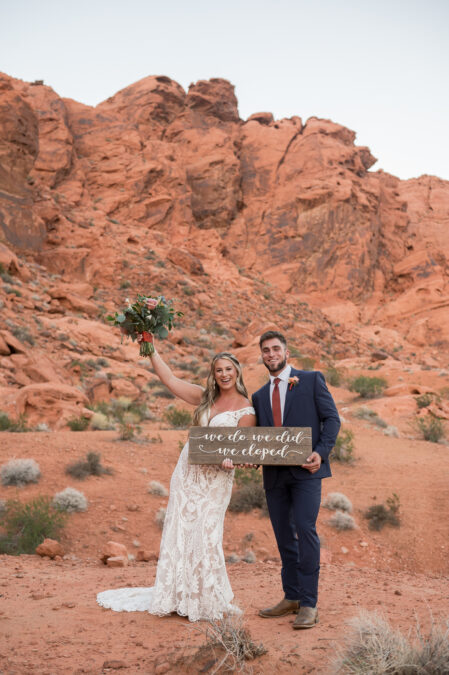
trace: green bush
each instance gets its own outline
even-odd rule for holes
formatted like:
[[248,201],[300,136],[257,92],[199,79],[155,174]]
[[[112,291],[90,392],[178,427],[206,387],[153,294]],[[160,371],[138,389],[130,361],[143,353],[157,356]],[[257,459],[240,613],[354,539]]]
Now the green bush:
[[105,467],[101,464],[101,457],[100,453],[88,452],[85,460],[80,460],[67,466],[65,472],[69,475],[80,480],[83,480],[90,475],[98,476],[105,475],[110,475],[113,473],[111,468]]
[[229,510],[233,512],[248,512],[256,508],[262,509],[263,515],[268,515],[268,510],[266,502],[265,491],[261,483],[252,481],[241,485],[236,489],[232,495],[229,506]]
[[381,395],[388,384],[384,378],[364,376],[362,375],[353,380],[350,384],[350,391],[355,391],[363,398],[374,398]]
[[370,529],[378,531],[388,524],[397,527],[400,525],[399,513],[400,503],[399,496],[395,493],[386,500],[386,504],[377,504],[370,507],[365,511],[364,516],[368,521],[369,530]]
[[305,356],[299,358],[299,362],[302,369],[306,371],[311,371],[314,369],[315,363],[315,359],[312,358],[307,356]]
[[241,468],[237,467],[235,470],[234,479],[237,486],[248,485],[246,484],[250,483],[262,484],[262,472],[260,469],[250,468]]
[[184,429],[191,425],[192,421],[192,417],[190,413],[182,409],[177,409],[176,407],[172,407],[167,410],[164,415],[165,420],[174,428],[179,429]]
[[348,429],[343,429],[338,435],[335,445],[330,454],[330,458],[345,463],[350,463],[354,461],[353,453],[354,449],[354,435],[352,431]]
[[175,395],[170,392],[167,388],[162,388],[164,389],[158,389],[154,390],[153,395],[155,397],[159,397],[169,399],[175,399]]
[[31,431],[27,424],[27,420],[25,414],[20,414],[18,418],[14,421],[12,421],[9,431],[18,433],[22,433]]
[[11,332],[15,337],[23,343],[26,342],[33,346],[35,343],[34,337],[26,326],[20,326],[14,324],[10,326]]
[[73,431],[82,431],[86,430],[89,424],[89,418],[82,416],[78,417],[73,417],[67,421],[67,426]]
[[339,387],[342,382],[342,376],[340,372],[333,366],[329,366],[325,372],[325,378],[328,383],[332,386]]
[[51,498],[46,496],[40,496],[26,503],[22,503],[17,500],[9,500],[6,504],[6,510],[0,517],[0,524],[6,533],[0,537],[0,553],[14,555],[34,553],[36,548],[46,538],[55,538],[64,526],[66,515],[53,507]]
[[134,439],[136,435],[141,433],[141,427],[135,424],[128,422],[123,421],[119,423],[119,440],[130,441]]
[[10,430],[12,423],[8,415],[0,410],[0,431],[5,431]]
[[437,442],[445,436],[445,430],[441,419],[430,415],[425,415],[416,419],[415,425],[418,430],[422,433],[424,440],[432,442]]
[[419,396],[415,398],[418,408],[424,408],[429,406],[432,402],[435,396],[430,393],[426,393]]

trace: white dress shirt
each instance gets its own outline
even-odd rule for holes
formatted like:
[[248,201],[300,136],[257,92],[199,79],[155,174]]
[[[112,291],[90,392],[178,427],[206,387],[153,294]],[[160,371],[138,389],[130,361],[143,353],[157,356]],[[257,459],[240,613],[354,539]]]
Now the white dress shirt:
[[282,421],[284,417],[284,412],[285,402],[288,386],[288,380],[290,376],[291,370],[291,366],[286,364],[286,367],[282,370],[280,374],[276,375],[270,375],[270,401],[272,406],[272,397],[274,389],[274,380],[276,377],[281,380],[278,384],[279,389]]

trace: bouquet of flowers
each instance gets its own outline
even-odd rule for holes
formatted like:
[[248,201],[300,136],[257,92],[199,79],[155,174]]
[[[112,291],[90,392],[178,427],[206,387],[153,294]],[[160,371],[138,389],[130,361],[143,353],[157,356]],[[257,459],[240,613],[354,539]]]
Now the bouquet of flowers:
[[173,309],[171,300],[166,300],[164,296],[152,297],[137,295],[137,299],[132,305],[127,298],[127,307],[122,311],[106,317],[114,326],[119,326],[123,334],[130,337],[134,341],[140,337],[140,356],[147,357],[154,353],[153,333],[162,339],[166,338],[169,332],[175,325],[175,317],[182,317],[183,313]]

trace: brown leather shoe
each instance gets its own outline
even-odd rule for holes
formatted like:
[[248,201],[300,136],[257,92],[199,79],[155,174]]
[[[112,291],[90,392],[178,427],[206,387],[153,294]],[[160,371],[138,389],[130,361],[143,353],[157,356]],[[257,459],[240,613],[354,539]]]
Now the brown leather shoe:
[[298,613],[299,609],[299,601],[291,601],[283,598],[279,603],[272,607],[260,610],[258,615],[265,618],[271,618],[284,616],[293,613]]
[[293,624],[293,629],[301,629],[314,627],[318,623],[319,619],[318,615],[318,611],[316,607],[305,607],[301,607],[295,620]]

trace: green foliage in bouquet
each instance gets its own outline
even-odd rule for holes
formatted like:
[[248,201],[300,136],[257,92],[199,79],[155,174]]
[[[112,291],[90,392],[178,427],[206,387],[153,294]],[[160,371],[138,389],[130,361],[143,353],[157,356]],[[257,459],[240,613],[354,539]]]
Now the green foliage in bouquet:
[[143,336],[140,346],[140,356],[149,356],[155,352],[151,336],[155,335],[161,339],[165,339],[170,331],[175,325],[175,318],[183,316],[182,312],[174,310],[172,300],[166,300],[163,295],[156,298],[139,295],[133,304],[129,303],[127,307],[121,312],[116,312],[114,316],[106,316],[107,320],[115,326],[119,326],[123,334],[130,337],[135,342],[139,336]]

